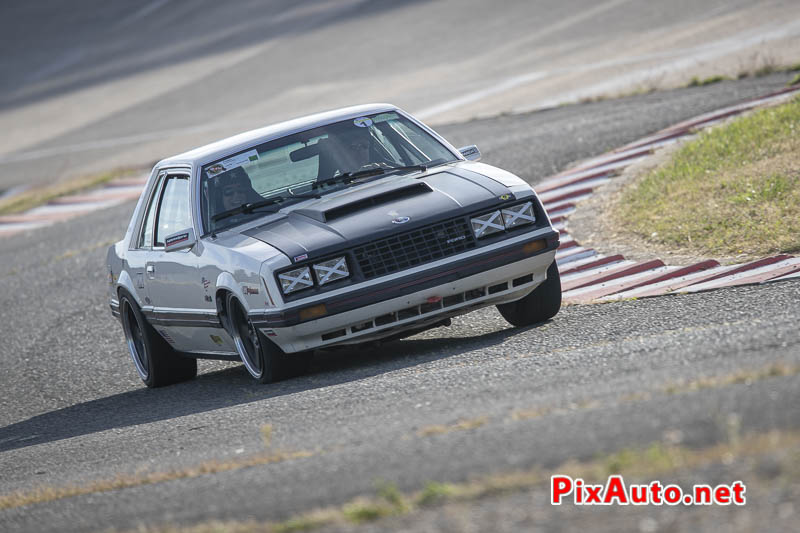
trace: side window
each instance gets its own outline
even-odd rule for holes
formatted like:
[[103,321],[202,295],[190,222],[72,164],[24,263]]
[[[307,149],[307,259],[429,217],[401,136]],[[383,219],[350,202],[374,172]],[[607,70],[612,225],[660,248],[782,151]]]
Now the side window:
[[158,206],[158,211],[155,226],[156,226],[154,246],[164,246],[165,237],[180,230],[188,228],[192,225],[190,210],[190,193],[189,180],[187,176],[169,176],[164,185],[162,194]]
[[450,160],[454,157],[448,150],[432,137],[426,133],[417,126],[407,121],[395,120],[389,120],[387,123],[391,130],[383,132],[388,136],[397,141],[398,147],[406,153],[412,162],[411,164],[418,164],[439,159]]
[[146,211],[144,222],[141,228],[139,239],[137,244],[137,248],[150,249],[153,243],[153,222],[160,194],[161,182],[161,175],[158,179],[159,181],[155,187]]

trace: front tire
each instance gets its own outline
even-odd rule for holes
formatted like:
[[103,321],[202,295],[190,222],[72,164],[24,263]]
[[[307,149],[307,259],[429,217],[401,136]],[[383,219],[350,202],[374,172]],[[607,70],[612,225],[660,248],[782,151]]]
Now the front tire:
[[252,324],[242,306],[232,293],[227,293],[225,300],[225,305],[227,325],[241,359],[249,374],[259,382],[265,384],[302,374],[307,371],[312,356],[311,352],[288,355],[264,335]]
[[127,345],[133,362],[140,377],[147,387],[154,388],[189,380],[195,377],[197,373],[197,363],[196,359],[179,356],[163,338],[145,319],[135,301],[129,295],[123,294],[120,299],[121,318]]
[[519,300],[504,304],[497,305],[497,309],[508,322],[517,327],[527,326],[546,321],[556,315],[560,309],[561,303],[561,290],[560,277],[557,264],[554,260],[547,270],[547,279],[534,289],[531,293]]

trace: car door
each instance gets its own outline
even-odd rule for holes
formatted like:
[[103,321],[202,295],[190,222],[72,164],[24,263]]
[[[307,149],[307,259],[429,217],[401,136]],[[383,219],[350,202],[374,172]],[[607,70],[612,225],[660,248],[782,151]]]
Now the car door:
[[149,285],[147,281],[146,265],[153,260],[153,236],[155,215],[163,183],[167,173],[162,171],[158,175],[152,186],[143,217],[137,232],[131,240],[129,248],[126,254],[126,269],[131,277],[138,301],[144,314],[149,318],[152,313],[152,303],[149,293]]
[[158,330],[176,349],[186,352],[199,352],[220,351],[220,329],[215,305],[207,291],[207,280],[201,277],[200,266],[204,247],[202,242],[197,242],[194,246],[180,250],[165,251],[165,239],[171,234],[194,227],[191,206],[191,181],[188,171],[169,171],[164,180],[155,212],[152,253],[145,266],[147,291],[153,306],[153,322]]

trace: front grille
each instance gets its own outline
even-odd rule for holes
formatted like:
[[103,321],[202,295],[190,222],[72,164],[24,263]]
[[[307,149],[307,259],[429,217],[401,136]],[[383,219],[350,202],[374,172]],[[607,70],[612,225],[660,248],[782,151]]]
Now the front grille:
[[471,228],[465,218],[459,218],[424,227],[365,244],[354,249],[354,254],[365,279],[371,279],[457,254],[475,248],[476,244]]

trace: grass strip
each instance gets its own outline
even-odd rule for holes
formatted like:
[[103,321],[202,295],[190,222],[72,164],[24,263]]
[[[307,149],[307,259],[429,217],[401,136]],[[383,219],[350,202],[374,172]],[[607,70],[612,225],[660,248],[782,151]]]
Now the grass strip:
[[141,170],[125,169],[119,169],[112,171],[86,176],[47,186],[30,189],[5,199],[0,200],[0,215],[8,215],[23,212],[47,203],[56,198],[89,190],[119,178],[128,177],[141,172]]
[[800,112],[800,97],[781,106],[759,110],[749,115],[703,132],[680,148],[667,163],[642,177],[624,192],[616,210],[616,225],[623,231],[629,231],[648,241],[677,249],[703,254],[739,255],[753,257],[782,252],[800,252]]
[[695,87],[704,86],[725,81],[732,79],[722,75],[715,75],[702,79],[697,77],[693,77],[689,82],[688,87]]
[[444,434],[456,431],[465,431],[475,429],[482,426],[488,421],[488,417],[484,416],[475,418],[462,420],[450,425],[438,425],[424,426],[417,431],[417,436],[422,437]]
[[724,386],[745,384],[748,385],[761,380],[777,377],[788,377],[800,374],[800,366],[787,364],[782,362],[776,362],[761,368],[750,370],[741,370],[734,373],[720,376],[703,377],[689,381],[684,381],[671,384],[663,388],[663,393],[672,394],[697,391],[703,389],[724,387]]
[[208,461],[195,466],[183,469],[127,475],[120,475],[111,479],[96,480],[80,485],[57,487],[41,487],[28,491],[21,491],[0,495],[0,510],[33,504],[53,501],[66,498],[109,491],[196,477],[285,461],[293,459],[310,457],[314,453],[307,451],[296,451],[292,452],[278,452],[268,453],[224,461]]

